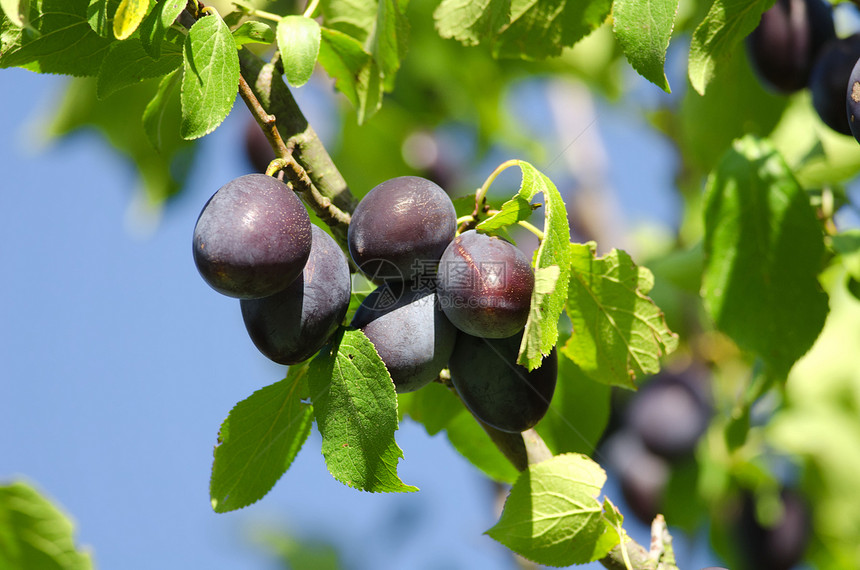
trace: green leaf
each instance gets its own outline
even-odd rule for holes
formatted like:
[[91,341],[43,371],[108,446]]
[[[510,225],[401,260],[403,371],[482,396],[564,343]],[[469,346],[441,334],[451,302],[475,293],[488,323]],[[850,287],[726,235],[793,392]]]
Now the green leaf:
[[112,40],[99,36],[90,26],[87,16],[87,3],[83,0],[43,0],[30,5],[29,24],[32,29],[24,33],[6,20],[0,30],[0,68],[13,67],[22,67],[38,73],[53,73],[77,76],[93,76],[97,74]]
[[321,34],[319,24],[311,18],[293,15],[284,17],[277,24],[277,41],[283,63],[285,75],[290,85],[297,87],[304,85],[310,79],[320,51]]
[[570,238],[566,207],[560,193],[550,180],[529,163],[522,161],[516,161],[522,172],[522,182],[517,196],[503,205],[500,212],[477,225],[476,229],[483,231],[495,230],[517,222],[525,212],[525,208],[537,193],[542,193],[546,202],[545,211],[544,236],[540,243],[534,263],[536,283],[531,300],[530,314],[526,324],[518,362],[530,370],[539,367],[543,357],[550,353],[558,338],[558,322],[565,303],[569,275],[570,257],[568,242]]
[[27,20],[29,9],[29,0],[0,0],[0,9],[13,24],[18,27],[24,27],[24,24]]
[[93,565],[90,555],[77,549],[74,543],[74,525],[63,513],[29,484],[22,482],[14,482],[0,488],[0,567],[7,569],[72,570],[91,570]]
[[671,90],[664,71],[666,55],[679,5],[679,0],[615,0],[612,7],[612,14],[614,22],[613,30],[616,37],[632,67],[644,77],[668,93]]
[[[237,47],[247,44],[255,43],[260,44],[270,44],[276,41],[276,33],[268,24],[256,21],[246,21],[238,28],[232,32]],[[319,28],[317,24],[317,36],[319,36]],[[318,50],[319,39],[317,37],[317,48]],[[314,63],[317,57],[314,56]]]
[[170,96],[181,78],[181,73],[177,70],[162,78],[159,84],[158,89],[155,95],[147,105],[143,113],[142,120],[145,132],[154,149],[161,151],[163,143],[163,132],[166,118],[170,102]]
[[150,0],[121,0],[113,19],[113,28],[114,36],[119,40],[124,40],[131,36],[137,29],[145,17],[150,5]]
[[90,0],[87,9],[87,18],[92,29],[101,36],[108,39],[114,39],[113,30],[113,22],[115,14],[121,0]]
[[[520,221],[527,220],[534,213],[535,209],[529,200],[519,195],[504,203],[497,213],[478,224],[477,228],[483,232],[491,233],[501,228],[516,224]],[[474,196],[472,202],[474,205]]]
[[148,55],[139,39],[130,39],[122,42],[115,42],[102,64],[98,79],[98,97],[102,99],[119,90],[149,78],[160,77],[173,71],[182,65],[182,46],[170,43],[165,44],[161,58],[154,59]]
[[379,83],[382,88],[389,91],[393,88],[396,73],[406,52],[408,32],[408,21],[405,14],[406,0],[333,0],[325,3],[323,9],[325,26],[343,33],[357,40],[364,51],[371,55],[378,77],[366,78],[365,82],[372,84]]
[[257,391],[234,407],[220,428],[210,480],[210,494],[213,510],[222,513],[242,508],[254,503],[266,495],[290,466],[310,433],[313,417],[313,408],[302,401],[302,393],[306,391],[307,366],[291,366],[285,379]]
[[222,123],[232,108],[237,94],[240,70],[237,51],[231,32],[218,14],[202,17],[190,29],[184,45],[184,70],[181,95],[182,111],[181,136],[189,140],[198,138],[210,133]]
[[322,452],[329,470],[335,479],[353,488],[373,492],[410,492],[418,489],[402,482],[397,475],[397,463],[404,455],[394,440],[394,433],[398,428],[396,395],[389,374],[373,346],[360,330],[342,328],[310,364],[308,379],[318,428],[323,438]]
[[692,34],[688,68],[688,74],[693,88],[700,94],[704,94],[709,83],[714,77],[716,68],[720,61],[727,58],[734,52],[735,46],[758,26],[762,13],[774,4],[775,0],[714,0],[709,12]]
[[637,266],[626,252],[614,249],[604,257],[597,257],[595,243],[570,244],[571,258],[570,285],[568,289],[567,312],[573,327],[573,333],[561,352],[573,361],[586,374],[595,381],[634,389],[636,377],[660,371],[659,358],[677,349],[678,337],[667,328],[662,312],[647,295],[654,285],[653,274],[646,268]]
[[708,180],[705,192],[705,267],[702,289],[706,309],[718,328],[730,336],[740,347],[756,352],[778,375],[785,375],[796,360],[809,349],[821,330],[828,311],[828,299],[817,280],[824,250],[823,233],[808,199],[782,158],[768,142],[749,136],[736,141]]
[[448,388],[437,382],[433,382],[419,390],[398,395],[398,409],[401,414],[406,415],[423,425],[429,435],[433,436],[445,429],[449,422],[456,416],[465,411],[464,407],[457,396]]
[[510,16],[511,0],[443,0],[433,13],[437,31],[442,37],[455,39],[466,45],[476,45],[489,39],[505,24],[509,22]]
[[612,530],[603,516],[603,506],[597,499],[606,480],[606,474],[598,465],[586,456],[577,454],[563,454],[533,465],[521,474],[511,490],[498,523],[486,532],[493,538],[522,556],[537,563],[552,566],[565,566],[586,563],[604,557],[614,544],[603,537]]
[[594,453],[609,420],[610,410],[611,389],[608,385],[594,381],[587,376],[568,358],[558,358],[558,379],[549,409],[542,420],[537,424],[536,429],[552,452],[556,454],[574,452],[590,455]]
[[593,31],[602,24],[610,13],[611,0],[511,0],[511,21],[501,29],[493,44],[493,55],[502,58],[518,58],[534,60],[560,55],[564,47],[570,47]]
[[140,38],[144,48],[153,59],[159,59],[161,52],[161,45],[167,36],[173,24],[186,6],[186,2],[182,0],[165,0],[155,7],[140,25]]
[[322,28],[320,50],[318,60],[329,75],[334,78],[336,88],[343,93],[356,109],[360,125],[380,108],[382,100],[382,84],[378,68],[372,56],[366,52],[360,42],[351,36],[333,29]]
[[450,420],[445,427],[447,437],[454,449],[489,478],[495,481],[505,483],[514,483],[519,473],[493,442],[490,437],[469,412],[463,407],[463,411]]

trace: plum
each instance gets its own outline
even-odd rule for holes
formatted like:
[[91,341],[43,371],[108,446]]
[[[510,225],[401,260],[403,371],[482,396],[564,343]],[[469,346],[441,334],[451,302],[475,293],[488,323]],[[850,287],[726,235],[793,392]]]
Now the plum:
[[772,7],[763,13],[759,25],[746,39],[746,46],[750,61],[760,80],[773,90],[787,94],[801,90],[808,85],[812,66],[822,47],[830,40],[836,37],[833,19],[832,9],[828,3],[822,0],[778,0]]
[[437,378],[451,356],[457,332],[439,308],[435,292],[431,289],[418,288],[407,282],[389,282],[379,286],[367,296],[356,311],[351,324],[362,331],[374,346],[389,372],[394,383],[396,391],[400,393],[417,390]]
[[272,295],[286,288],[300,275],[310,253],[312,238],[310,218],[302,203],[286,184],[263,174],[248,174],[232,180],[217,191],[205,205],[196,223],[193,235],[193,257],[198,270],[206,282],[217,291],[225,295],[242,299],[260,298]]
[[810,78],[810,86],[813,106],[823,122],[832,129],[847,136],[852,134],[846,112],[846,93],[849,87],[849,78],[855,65],[860,57],[860,33],[848,37],[832,40],[826,44],[814,65]]
[[529,315],[531,297],[535,281],[530,262],[524,253],[504,239],[468,230],[450,243],[442,255],[439,266],[437,286],[440,303],[447,317],[460,330],[470,335],[486,338],[508,338],[523,330]]
[[419,281],[428,275],[435,275],[435,268],[442,253],[454,237],[456,230],[456,213],[452,202],[444,190],[429,180],[414,176],[403,176],[390,179],[373,188],[359,203],[352,216],[348,231],[348,242],[349,252],[356,266],[366,275],[377,282],[392,281]]
[[500,339],[481,338],[460,332],[457,338],[449,364],[452,382],[459,396],[473,415],[485,423],[501,431],[517,433],[535,426],[548,410],[555,388],[558,369],[557,354],[554,348],[539,367],[531,371],[518,364],[517,360],[522,334]]
[[268,358],[275,362],[288,365],[304,361],[314,355],[329,339],[343,319],[349,306],[351,280],[346,256],[337,244],[325,231],[314,225],[312,229],[313,235],[310,255],[301,275],[285,289],[271,296],[258,299],[248,299],[240,301],[242,315],[248,334],[257,348]]

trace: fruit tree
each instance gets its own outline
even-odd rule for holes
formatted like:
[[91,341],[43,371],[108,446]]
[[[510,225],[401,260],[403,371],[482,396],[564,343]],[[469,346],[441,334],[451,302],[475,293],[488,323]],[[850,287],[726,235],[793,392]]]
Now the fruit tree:
[[[504,505],[484,540],[501,543],[521,560],[554,567],[596,563],[612,569],[679,569],[672,538],[707,531],[716,562],[738,569],[788,569],[804,561],[819,569],[855,568],[860,557],[860,494],[854,468],[860,457],[860,228],[856,179],[860,169],[860,3],[813,0],[310,0],[0,0],[0,67],[71,76],[53,125],[58,136],[94,124],[137,165],[148,206],[169,209],[187,186],[196,149],[233,114],[247,124],[234,148],[248,156],[249,172],[220,182],[188,224],[190,263],[220,301],[235,304],[252,344],[283,371],[235,405],[212,431],[211,506],[221,516],[266,499],[316,429],[328,472],[344,486],[375,493],[420,493],[397,469],[409,451],[396,440],[401,422],[416,422],[432,436],[443,432],[455,449],[504,491]],[[671,146],[675,162],[672,187],[660,189],[679,204],[677,222],[651,233],[620,224],[598,150],[577,142],[601,121],[588,109],[598,101],[603,116],[619,113],[631,138],[647,130]],[[322,119],[338,136],[324,141],[297,94],[320,85],[337,110]],[[0,553],[0,567],[22,568],[28,547]],[[3,529],[5,503],[0,502],[0,536],[24,545],[28,528]],[[651,543],[632,540],[627,529],[633,518],[651,526]],[[0,499],[40,501],[14,484],[0,489]],[[647,187],[636,163],[610,165]]]

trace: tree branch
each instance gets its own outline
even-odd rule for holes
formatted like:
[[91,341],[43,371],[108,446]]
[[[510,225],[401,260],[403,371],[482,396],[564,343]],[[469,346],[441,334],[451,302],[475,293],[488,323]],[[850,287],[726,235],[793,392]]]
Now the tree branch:
[[321,219],[330,227],[335,238],[345,247],[347,242],[347,231],[351,213],[357,204],[344,179],[317,135],[302,113],[276,67],[276,61],[267,63],[244,47],[239,53],[241,69],[239,91],[248,108],[266,135],[277,157],[283,161],[280,165],[293,187]]

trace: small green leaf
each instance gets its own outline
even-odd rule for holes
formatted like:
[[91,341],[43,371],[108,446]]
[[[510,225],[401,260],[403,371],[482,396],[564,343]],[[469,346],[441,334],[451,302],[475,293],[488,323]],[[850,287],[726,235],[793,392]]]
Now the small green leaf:
[[434,12],[434,18],[437,31],[442,37],[456,39],[465,45],[476,45],[491,38],[505,24],[510,20],[511,0],[443,0]]
[[433,382],[423,388],[412,392],[398,394],[398,408],[399,412],[422,424],[429,435],[433,436],[445,429],[448,424],[452,419],[465,410],[463,405],[452,390],[437,382]]
[[671,92],[664,70],[665,60],[680,0],[615,0],[612,7],[612,14],[614,22],[613,30],[616,37],[632,67],[644,77],[665,91]]
[[849,275],[856,280],[860,280],[860,229],[849,229],[831,237],[833,248],[837,253],[842,264],[846,269]]
[[302,16],[291,15],[282,18],[277,24],[277,41],[283,63],[285,75],[290,85],[297,87],[303,85],[310,79],[320,51],[321,33],[319,24],[313,19]]
[[237,47],[247,44],[253,43],[262,44],[270,44],[276,41],[276,35],[274,30],[266,23],[254,21],[248,21],[243,23],[240,27],[233,31],[233,34]]
[[626,252],[614,249],[604,257],[597,257],[595,244],[570,244],[571,254],[570,285],[568,289],[567,312],[573,327],[573,333],[561,352],[569,358],[593,380],[611,385],[634,388],[636,377],[659,372],[659,358],[677,349],[678,337],[667,328],[663,314],[647,295],[654,285],[653,274],[646,268],[637,266]]
[[493,44],[493,55],[500,58],[517,58],[535,60],[560,55],[564,47],[569,47],[588,35],[603,23],[610,12],[612,0],[511,0],[511,15],[510,22],[502,27]]
[[606,474],[597,464],[586,456],[578,454],[563,454],[533,465],[521,474],[512,488],[498,523],[486,532],[493,538],[522,556],[537,563],[552,566],[566,566],[586,563],[603,557],[618,542],[604,538],[607,533],[615,533],[603,515],[603,506],[597,499],[606,480]]
[[705,267],[702,289],[706,309],[718,328],[732,338],[740,347],[756,352],[779,375],[785,375],[792,366],[812,345],[822,328],[828,311],[828,298],[817,281],[824,250],[823,232],[808,199],[782,158],[767,141],[748,136],[735,142],[708,180],[705,192]]
[[124,40],[131,36],[137,29],[146,15],[150,4],[150,0],[122,0],[117,8],[113,21],[113,28],[114,36],[119,40]]
[[144,128],[147,136],[152,145],[155,149],[160,151],[162,147],[163,133],[163,129],[166,115],[168,108],[170,96],[181,78],[181,74],[178,69],[162,78],[155,95],[145,108],[142,118]]
[[336,88],[343,93],[356,109],[360,125],[378,110],[382,101],[382,83],[379,70],[372,56],[366,52],[358,40],[342,32],[332,29],[322,28],[319,56],[319,62],[329,75],[334,78]]
[[398,428],[396,396],[391,378],[373,346],[360,330],[341,329],[309,365],[308,381],[318,428],[322,436],[322,452],[329,470],[335,479],[353,488],[373,492],[402,492],[417,491],[415,487],[404,484],[397,475],[397,462],[404,456],[394,439],[394,433]]
[[13,67],[22,67],[38,73],[55,73],[76,76],[96,76],[112,40],[99,36],[90,26],[87,14],[87,5],[83,2],[70,2],[66,0],[43,0],[31,5],[29,25],[32,29],[25,33],[4,18],[0,26],[0,68]]
[[157,59],[151,58],[144,49],[140,39],[131,39],[122,42],[115,42],[102,64],[98,79],[98,97],[102,99],[121,89],[135,84],[149,78],[159,77],[170,73],[182,65],[182,45],[166,44],[161,57]]
[[237,50],[231,32],[219,15],[215,14],[200,19],[190,29],[184,45],[184,70],[181,95],[182,109],[181,136],[188,140],[199,138],[215,130],[228,115],[236,99],[240,72]]
[[153,9],[140,25],[140,38],[144,48],[151,57],[155,59],[160,58],[161,46],[173,24],[186,6],[186,2],[182,0],[165,0]]
[[0,0],[0,7],[10,21],[17,27],[23,27],[28,18],[29,4],[29,0]]
[[29,484],[22,482],[15,482],[0,488],[0,568],[8,569],[71,570],[92,570],[93,564],[90,555],[77,549],[74,543],[74,525],[63,513]]
[[213,509],[220,513],[231,511],[253,504],[267,494],[292,463],[310,433],[313,417],[312,406],[302,402],[301,394],[305,389],[307,366],[291,366],[285,379],[259,390],[235,406],[221,426],[215,451],[210,484],[210,493]]
[[775,0],[714,0],[708,13],[692,34],[688,68],[688,73],[692,86],[699,94],[704,95],[709,82],[714,78],[716,67],[720,61],[728,57],[734,52],[735,46],[757,26],[763,13],[774,4]]
[[476,228],[483,231],[494,230],[515,223],[521,219],[534,196],[542,192],[546,203],[545,231],[535,258],[536,286],[532,295],[529,319],[526,324],[518,362],[530,370],[539,367],[543,357],[550,353],[558,338],[558,322],[566,300],[570,261],[568,242],[570,238],[566,207],[560,193],[552,182],[532,165],[523,161],[516,161],[522,172],[522,183],[517,196],[503,205],[498,213],[480,223]]

